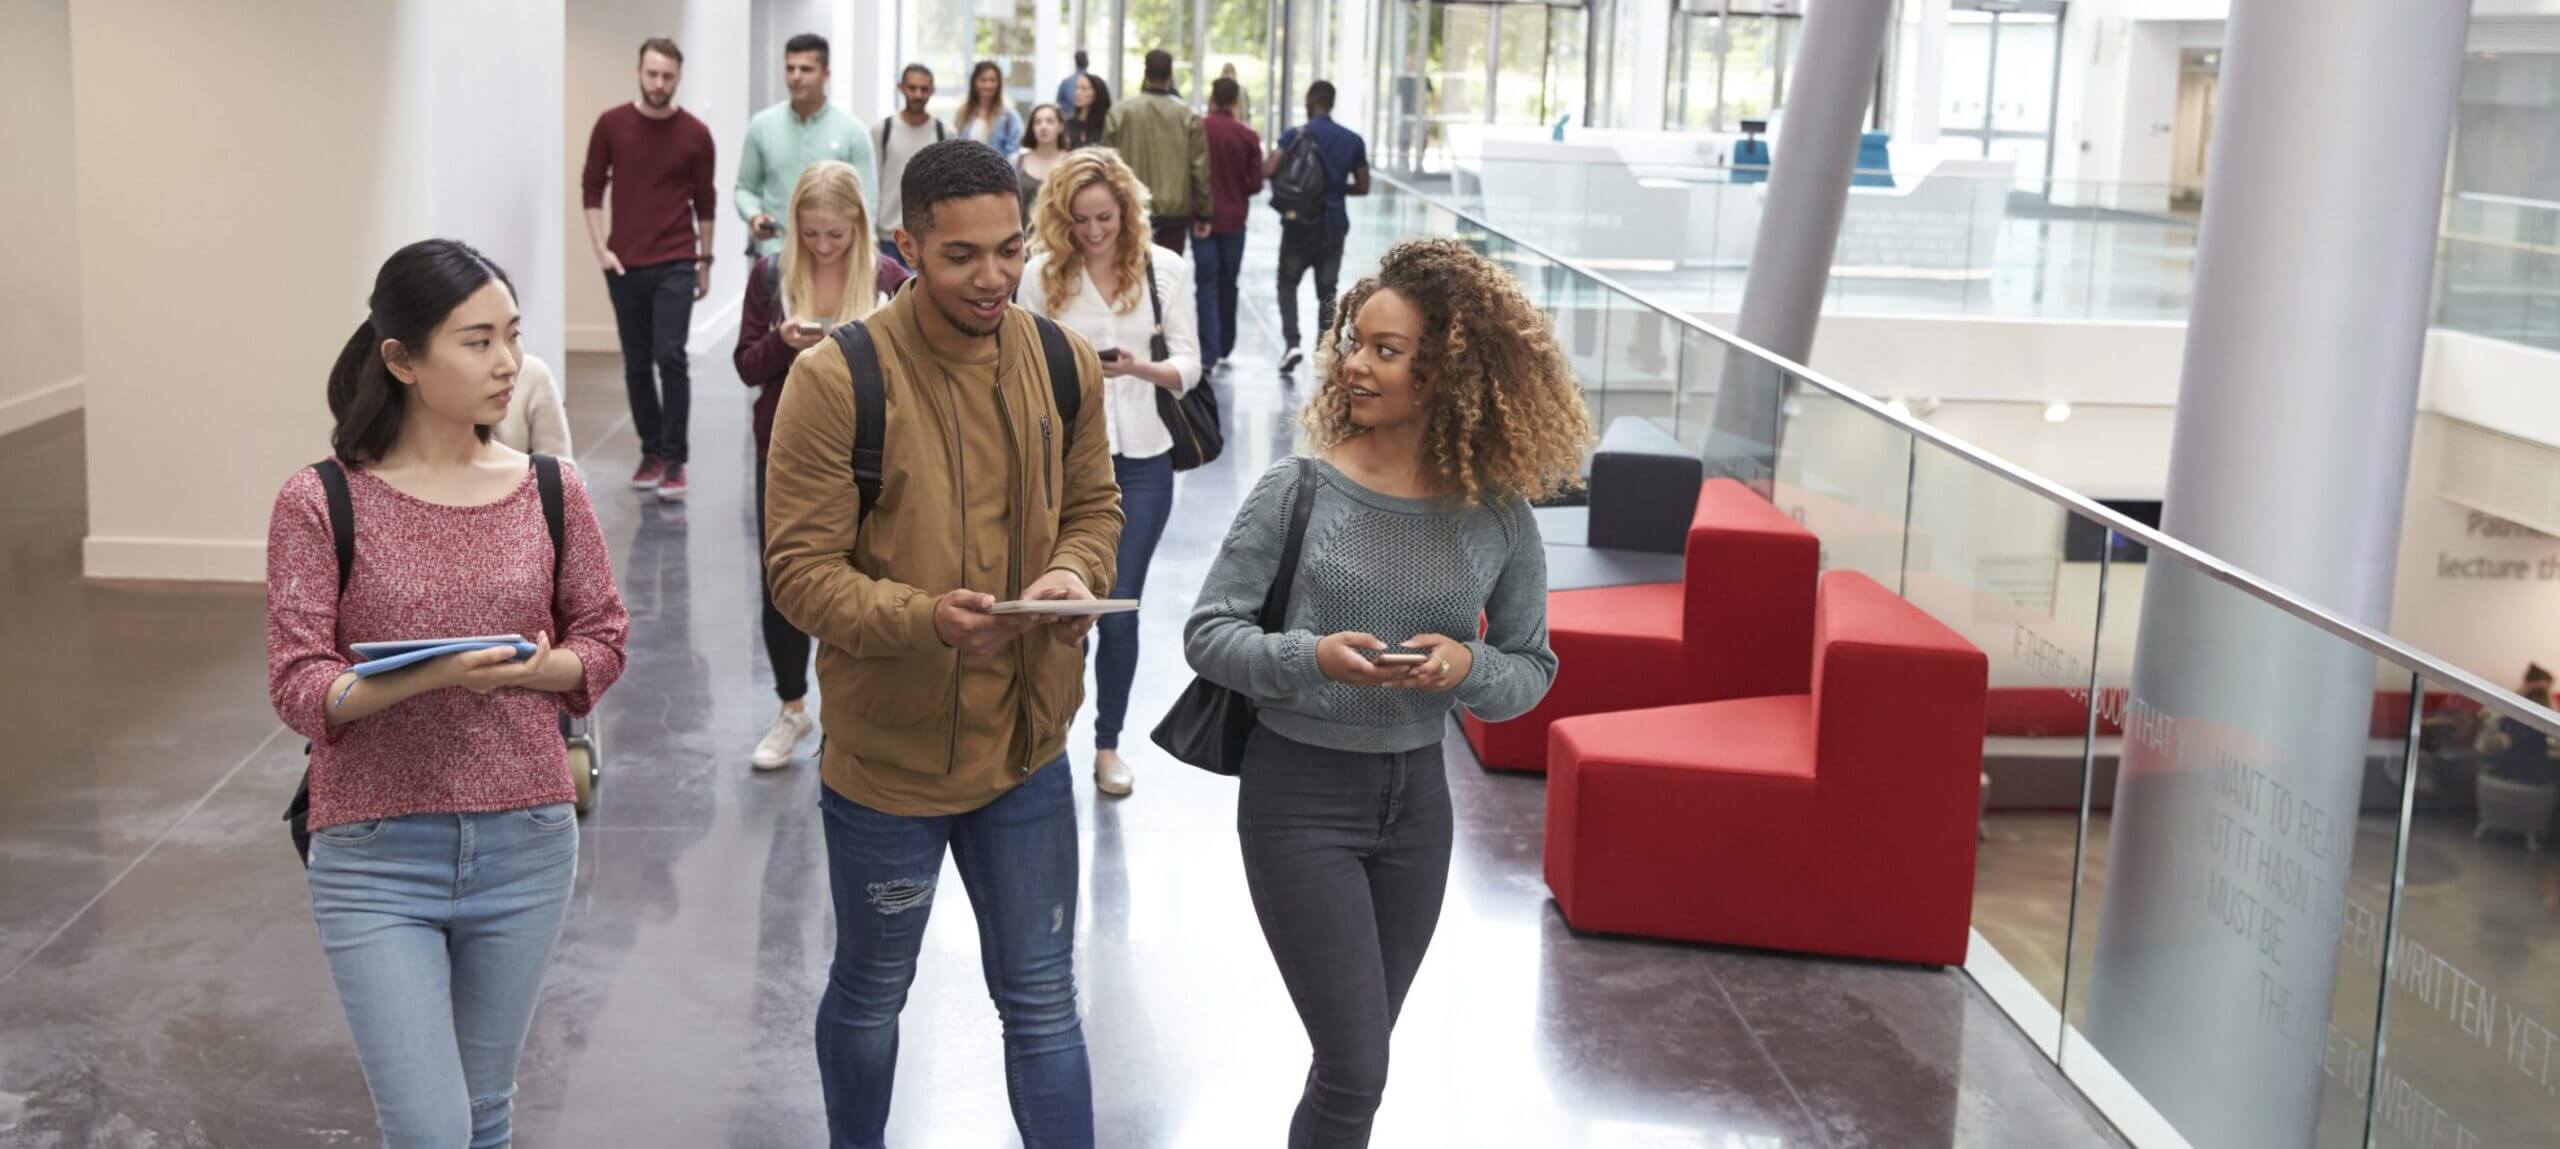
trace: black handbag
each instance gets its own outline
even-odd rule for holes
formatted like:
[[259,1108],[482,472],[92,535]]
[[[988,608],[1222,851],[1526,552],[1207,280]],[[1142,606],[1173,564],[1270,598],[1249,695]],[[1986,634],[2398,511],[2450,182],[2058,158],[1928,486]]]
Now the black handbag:
[[[1216,774],[1235,776],[1240,773],[1246,744],[1257,722],[1256,704],[1242,693],[1197,675],[1150,735],[1154,743],[1176,759]],[[1300,458],[1286,540],[1277,571],[1257,616],[1264,632],[1282,631],[1315,490],[1314,469],[1311,460]]]
[[[1176,472],[1192,470],[1219,458],[1224,444],[1222,413],[1213,382],[1204,377],[1189,391],[1178,397],[1161,388],[1155,388],[1156,411],[1172,436],[1171,464]],[[1155,279],[1152,262],[1147,269],[1148,294],[1154,320],[1154,332],[1150,341],[1151,362],[1162,362],[1171,356],[1164,332],[1163,310]]]

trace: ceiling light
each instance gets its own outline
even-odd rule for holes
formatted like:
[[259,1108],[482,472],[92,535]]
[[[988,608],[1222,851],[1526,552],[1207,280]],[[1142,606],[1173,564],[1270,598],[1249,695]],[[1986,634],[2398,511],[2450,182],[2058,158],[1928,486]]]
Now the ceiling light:
[[1887,411],[1899,417],[1907,419],[1912,417],[1912,411],[1910,405],[1903,400],[1898,398],[1887,399],[1884,406]]
[[2059,424],[2069,420],[2072,414],[2072,406],[2067,402],[2056,401],[2047,403],[2042,411],[2045,422]]

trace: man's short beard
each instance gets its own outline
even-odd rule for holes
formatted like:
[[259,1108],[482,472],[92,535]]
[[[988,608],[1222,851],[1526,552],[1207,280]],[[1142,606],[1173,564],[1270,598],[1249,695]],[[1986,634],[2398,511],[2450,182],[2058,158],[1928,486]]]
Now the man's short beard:
[[956,311],[945,303],[936,295],[933,300],[935,306],[952,327],[971,337],[981,338],[994,335],[1001,331],[1003,316],[1000,312],[994,323],[982,329],[976,326],[974,316],[967,314],[966,308]]

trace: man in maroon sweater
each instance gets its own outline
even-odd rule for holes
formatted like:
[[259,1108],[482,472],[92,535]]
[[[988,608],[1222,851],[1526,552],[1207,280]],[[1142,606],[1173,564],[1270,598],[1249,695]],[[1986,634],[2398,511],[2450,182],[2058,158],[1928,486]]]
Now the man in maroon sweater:
[[1211,108],[1204,121],[1213,207],[1209,234],[1194,244],[1195,296],[1204,371],[1232,353],[1240,323],[1238,277],[1244,249],[1248,207],[1264,186],[1262,147],[1258,134],[1235,115],[1241,89],[1233,78],[1220,77],[1210,88]]
[[[713,138],[704,123],[673,104],[682,69],[682,52],[672,40],[657,38],[643,43],[638,60],[639,98],[603,112],[592,130],[581,182],[587,228],[614,307],[633,423],[642,446],[642,460],[630,483],[637,489],[654,490],[661,500],[678,501],[685,496],[690,392],[686,346],[693,304],[708,292],[715,207]],[[604,202],[609,184],[614,192],[609,234]]]

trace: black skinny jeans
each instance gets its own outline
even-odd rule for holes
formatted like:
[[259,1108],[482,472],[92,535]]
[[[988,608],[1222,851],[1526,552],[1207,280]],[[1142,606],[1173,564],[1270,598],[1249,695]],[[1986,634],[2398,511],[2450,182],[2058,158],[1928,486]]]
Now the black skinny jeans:
[[1348,231],[1335,229],[1325,221],[1288,223],[1283,225],[1278,262],[1278,301],[1285,347],[1297,348],[1301,345],[1298,312],[1298,287],[1309,270],[1314,272],[1318,306],[1317,331],[1319,342],[1333,327],[1339,273]]
[[1313,1046],[1313,1062],[1289,1131],[1290,1149],[1366,1146],[1386,1083],[1391,1030],[1436,928],[1449,874],[1453,822],[1440,744],[1405,753],[1342,752],[1307,746],[1258,726],[1250,738],[1242,767],[1238,819],[1247,882],[1259,922]]
[[690,390],[687,344],[694,301],[695,265],[690,259],[605,274],[610,299],[614,308],[634,428],[644,455],[677,465],[688,462]]
[[762,609],[762,631],[778,697],[786,704],[805,698],[808,691],[808,668],[812,652],[812,640],[779,612],[774,603],[768,574],[764,574],[762,557],[766,536],[765,520],[766,494],[765,460],[760,454],[756,466],[756,515],[758,530],[758,565],[763,592]]

